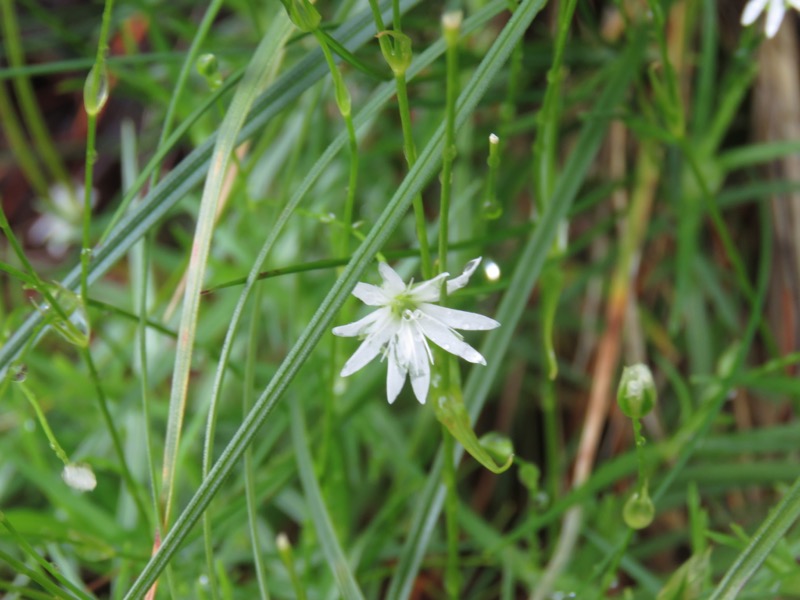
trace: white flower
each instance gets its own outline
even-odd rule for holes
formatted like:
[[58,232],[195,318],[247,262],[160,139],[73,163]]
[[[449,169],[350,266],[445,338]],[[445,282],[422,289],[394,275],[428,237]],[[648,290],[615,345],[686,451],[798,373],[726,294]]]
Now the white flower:
[[[40,215],[31,227],[29,233],[30,240],[36,245],[45,245],[49,253],[56,258],[61,258],[73,244],[80,242],[82,235],[83,201],[85,189],[82,185],[78,184],[74,187],[74,193],[66,186],[62,184],[55,184],[49,191],[52,207],[42,207]],[[97,194],[96,190],[92,189],[90,198],[92,207],[96,204]]]
[[[477,314],[448,308],[432,304],[439,301],[443,282],[450,274],[444,273],[415,285],[412,280],[407,286],[398,274],[387,263],[379,263],[379,271],[383,281],[381,287],[359,282],[351,293],[365,303],[379,308],[357,322],[333,328],[333,334],[345,337],[366,336],[361,345],[345,364],[340,375],[345,377],[359,370],[380,354],[388,360],[387,395],[389,403],[394,403],[409,374],[414,393],[420,403],[425,403],[430,385],[430,367],[434,360],[427,340],[432,341],[446,351],[473,363],[486,364],[483,356],[468,344],[456,330],[491,330],[500,325],[496,320]],[[462,274],[446,282],[447,295],[465,286],[482,259],[477,258],[467,264]]]
[[95,475],[89,465],[72,463],[65,466],[62,472],[62,478],[68,486],[78,491],[84,492],[94,490],[97,484]]
[[752,25],[768,5],[765,27],[765,33],[768,38],[774,37],[779,29],[788,5],[800,11],[800,0],[750,0],[745,7],[741,19],[741,23],[746,26]]

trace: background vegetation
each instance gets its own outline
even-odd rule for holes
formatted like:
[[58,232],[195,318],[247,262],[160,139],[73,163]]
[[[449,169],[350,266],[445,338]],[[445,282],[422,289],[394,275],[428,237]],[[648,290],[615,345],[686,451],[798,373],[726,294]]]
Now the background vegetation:
[[[53,2],[0,0],[1,240],[0,248],[0,596],[14,598],[209,598],[800,598],[799,539],[792,526],[800,511],[797,398],[800,190],[800,87],[795,14],[788,14],[774,40],[739,24],[744,2],[701,0],[383,2],[279,2],[267,0]],[[331,336],[330,329],[366,314],[349,294],[357,280],[378,283],[375,256],[389,261],[407,280],[427,278],[419,247],[424,237],[452,274],[480,255],[481,268],[449,305],[494,317],[500,329],[466,335],[487,359],[487,366],[460,364],[447,398],[468,411],[483,442],[466,452],[438,422],[444,414],[437,401],[419,405],[408,386],[392,406],[385,401],[385,365],[376,361],[347,379],[337,375],[358,342]],[[649,365],[659,402],[642,420],[628,418],[613,402],[623,365]],[[448,39],[440,17],[458,9],[465,18]],[[97,480],[68,481],[66,467],[90,469]],[[497,475],[478,462],[503,464],[513,446],[512,467]]]

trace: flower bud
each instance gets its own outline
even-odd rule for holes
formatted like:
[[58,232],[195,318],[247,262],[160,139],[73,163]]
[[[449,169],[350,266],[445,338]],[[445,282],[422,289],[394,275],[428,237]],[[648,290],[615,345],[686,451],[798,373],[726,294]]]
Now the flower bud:
[[62,477],[66,484],[75,490],[83,492],[94,490],[97,484],[95,475],[90,467],[84,464],[76,464],[72,463],[65,466],[62,472]]
[[656,403],[656,391],[654,381],[650,370],[645,364],[637,364],[623,369],[618,390],[617,401],[620,408],[625,415],[631,418],[638,419],[648,414],[654,407]]
[[[377,36],[381,42],[380,47],[383,55],[396,77],[404,75],[410,64],[413,56],[410,37],[400,32],[388,30],[380,33]],[[392,42],[385,43],[381,38],[384,36],[391,36]]]
[[653,520],[655,513],[655,508],[653,503],[649,496],[646,486],[639,491],[633,493],[626,502],[623,509],[623,518],[626,524],[633,529],[642,529],[650,525]]
[[442,19],[442,23],[443,31],[447,45],[451,47],[457,45],[462,22],[463,20],[463,13],[460,11],[450,11],[443,14]]
[[108,99],[109,91],[108,74],[105,62],[94,64],[87,77],[84,86],[84,105],[86,113],[91,116],[97,115],[104,107]]
[[288,14],[290,19],[297,28],[304,33],[308,33],[317,29],[321,20],[321,16],[314,6],[307,0],[281,0]]
[[215,90],[222,84],[222,78],[219,72],[219,65],[216,55],[209,53],[205,53],[198,57],[196,64],[197,72],[206,79],[210,89]]

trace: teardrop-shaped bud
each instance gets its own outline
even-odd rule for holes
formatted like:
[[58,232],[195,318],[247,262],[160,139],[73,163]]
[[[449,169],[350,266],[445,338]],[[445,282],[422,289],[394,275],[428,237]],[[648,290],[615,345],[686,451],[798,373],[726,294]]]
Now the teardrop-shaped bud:
[[623,518],[626,524],[633,529],[642,529],[650,525],[655,515],[655,508],[653,503],[649,496],[646,485],[639,491],[634,492],[627,500],[623,509]]
[[96,116],[103,108],[108,100],[109,91],[108,72],[105,62],[96,63],[90,71],[86,79],[84,86],[84,104],[86,113],[91,116]]
[[657,397],[655,385],[650,368],[643,364],[638,364],[624,368],[620,381],[617,397],[617,401],[622,412],[628,417],[638,419],[648,414],[655,406]]

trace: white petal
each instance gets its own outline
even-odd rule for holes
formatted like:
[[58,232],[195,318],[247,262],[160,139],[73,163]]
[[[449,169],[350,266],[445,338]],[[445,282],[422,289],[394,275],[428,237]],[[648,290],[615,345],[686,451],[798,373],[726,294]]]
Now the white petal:
[[463,330],[489,330],[499,327],[500,323],[493,319],[476,313],[447,308],[436,305],[424,303],[420,305],[419,309],[428,316],[436,319],[451,328]]
[[461,357],[470,362],[485,365],[486,362],[482,355],[458,336],[450,329],[439,321],[426,315],[420,311],[421,316],[419,323],[425,335],[444,350],[450,353]]
[[800,0],[788,0],[788,4],[792,7],[797,10],[800,10]]
[[402,292],[407,288],[404,282],[397,272],[387,263],[383,262],[379,262],[378,269],[383,281],[383,289],[388,293],[393,296]]
[[786,11],[786,7],[783,0],[772,0],[768,9],[765,31],[768,38],[773,38],[778,31]]
[[768,0],[750,0],[747,5],[746,5],[742,14],[741,21],[742,25],[751,25],[759,16],[767,4]]
[[421,404],[425,404],[427,397],[430,384],[430,364],[427,358],[426,353],[423,348],[417,348],[424,351],[418,352],[417,356],[423,360],[418,360],[416,365],[410,371],[410,377],[413,391],[417,399]]
[[396,355],[396,351],[391,348],[388,357],[387,386],[387,399],[391,405],[396,399],[403,387],[407,376],[407,370],[399,364]]
[[481,261],[481,257],[468,261],[461,275],[447,282],[447,291],[448,295],[467,285],[471,276],[477,268]]
[[353,295],[367,305],[372,306],[383,306],[387,304],[391,298],[387,296],[383,289],[377,286],[361,282],[357,283],[352,292]]
[[410,290],[410,296],[417,302],[435,302],[439,300],[441,294],[442,280],[450,275],[447,273],[443,273],[429,280],[421,282]]
[[363,318],[352,323],[335,327],[331,330],[333,334],[342,337],[355,337],[367,333],[371,325],[381,318],[387,309],[379,309],[374,311]]
[[62,477],[66,484],[74,489],[82,492],[94,490],[97,484],[95,475],[92,470],[88,465],[78,464],[67,464],[62,471]]
[[366,338],[352,356],[348,360],[345,364],[341,372],[341,376],[345,377],[361,369],[378,355],[386,342],[394,335],[396,328],[389,326],[385,326],[378,329]]

